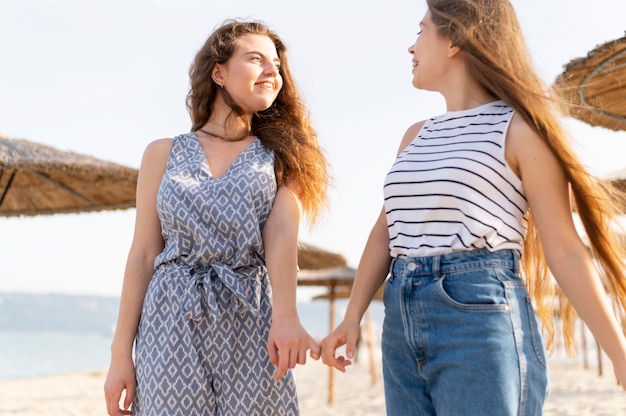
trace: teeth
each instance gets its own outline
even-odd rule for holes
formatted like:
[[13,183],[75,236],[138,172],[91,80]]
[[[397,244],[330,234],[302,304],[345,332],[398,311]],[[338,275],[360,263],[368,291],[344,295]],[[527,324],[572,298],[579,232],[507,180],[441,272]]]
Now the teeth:
[[269,82],[263,82],[259,84],[267,88],[273,89],[274,86],[273,83]]

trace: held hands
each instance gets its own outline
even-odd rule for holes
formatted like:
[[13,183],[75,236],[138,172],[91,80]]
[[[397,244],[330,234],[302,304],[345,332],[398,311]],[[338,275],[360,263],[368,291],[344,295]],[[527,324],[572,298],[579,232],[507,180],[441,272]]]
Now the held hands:
[[[131,415],[130,407],[135,395],[136,383],[134,365],[130,356],[123,359],[112,360],[104,386],[105,397],[108,415],[112,416]],[[123,403],[123,408],[120,407],[120,400],[125,389],[125,395]]]
[[[335,368],[343,372],[345,372],[347,366],[352,364],[351,360],[355,355],[356,345],[360,332],[360,327],[359,323],[347,322],[344,320],[332,333],[322,340],[321,344],[322,350],[322,361],[327,365]],[[336,349],[346,344],[346,357],[342,356],[336,357]]]
[[297,317],[288,317],[278,318],[274,315],[272,322],[267,345],[269,354],[270,362],[277,367],[274,379],[276,381],[280,380],[288,370],[295,368],[296,364],[302,365],[306,363],[306,358],[307,350],[310,350],[310,358],[317,360],[320,358],[321,347],[308,333],[302,326]]

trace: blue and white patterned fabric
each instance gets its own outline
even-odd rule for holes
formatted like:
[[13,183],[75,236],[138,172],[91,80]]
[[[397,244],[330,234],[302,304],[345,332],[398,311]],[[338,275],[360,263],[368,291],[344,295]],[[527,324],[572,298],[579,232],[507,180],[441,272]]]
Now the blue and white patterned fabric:
[[138,385],[133,410],[134,416],[259,415],[299,415],[295,383],[291,371],[277,383],[272,378],[276,368],[270,363],[266,345],[271,321],[271,288],[265,265],[261,232],[270,212],[275,196],[274,156],[257,138],[241,153],[222,178],[212,176],[203,150],[195,133],[188,133],[174,138],[171,152],[157,197],[157,207],[166,248],[155,259],[155,272],[147,291],[136,341],[136,374]]

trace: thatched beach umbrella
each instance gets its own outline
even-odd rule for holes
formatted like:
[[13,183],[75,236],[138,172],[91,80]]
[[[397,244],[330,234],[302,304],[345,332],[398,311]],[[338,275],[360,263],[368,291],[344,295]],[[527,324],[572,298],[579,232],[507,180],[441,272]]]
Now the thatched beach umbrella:
[[563,73],[557,77],[554,86],[568,101],[574,105],[570,115],[593,126],[600,126],[616,131],[621,130],[626,132],[626,36],[600,45],[588,53],[586,57],[575,59],[566,65]]
[[604,176],[601,180],[608,182],[613,187],[617,189],[621,194],[621,199],[618,200],[622,215],[626,215],[626,169],[621,169],[621,170],[614,172]]
[[71,213],[131,208],[135,206],[135,193],[138,170],[79,154],[61,151],[51,147],[24,140],[16,140],[0,135],[0,216],[29,216],[62,213]]
[[301,270],[312,270],[329,269],[346,266],[347,262],[345,258],[340,254],[331,252],[309,244],[303,243],[299,243],[298,252],[298,265]]
[[626,169],[623,169],[606,175],[603,179],[611,183],[615,187],[621,191],[626,193]]

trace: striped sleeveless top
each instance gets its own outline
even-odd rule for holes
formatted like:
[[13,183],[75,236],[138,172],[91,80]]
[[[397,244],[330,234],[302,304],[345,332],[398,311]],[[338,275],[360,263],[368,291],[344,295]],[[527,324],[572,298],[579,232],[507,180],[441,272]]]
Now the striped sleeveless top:
[[390,252],[392,257],[406,256],[413,257],[437,255],[458,251],[477,249],[499,250],[512,249],[522,253],[527,224],[526,212],[528,207],[521,181],[506,163],[504,153],[505,137],[514,110],[501,100],[470,109],[452,112],[427,120],[417,136],[398,157],[387,175],[384,186],[385,207],[390,239]]

